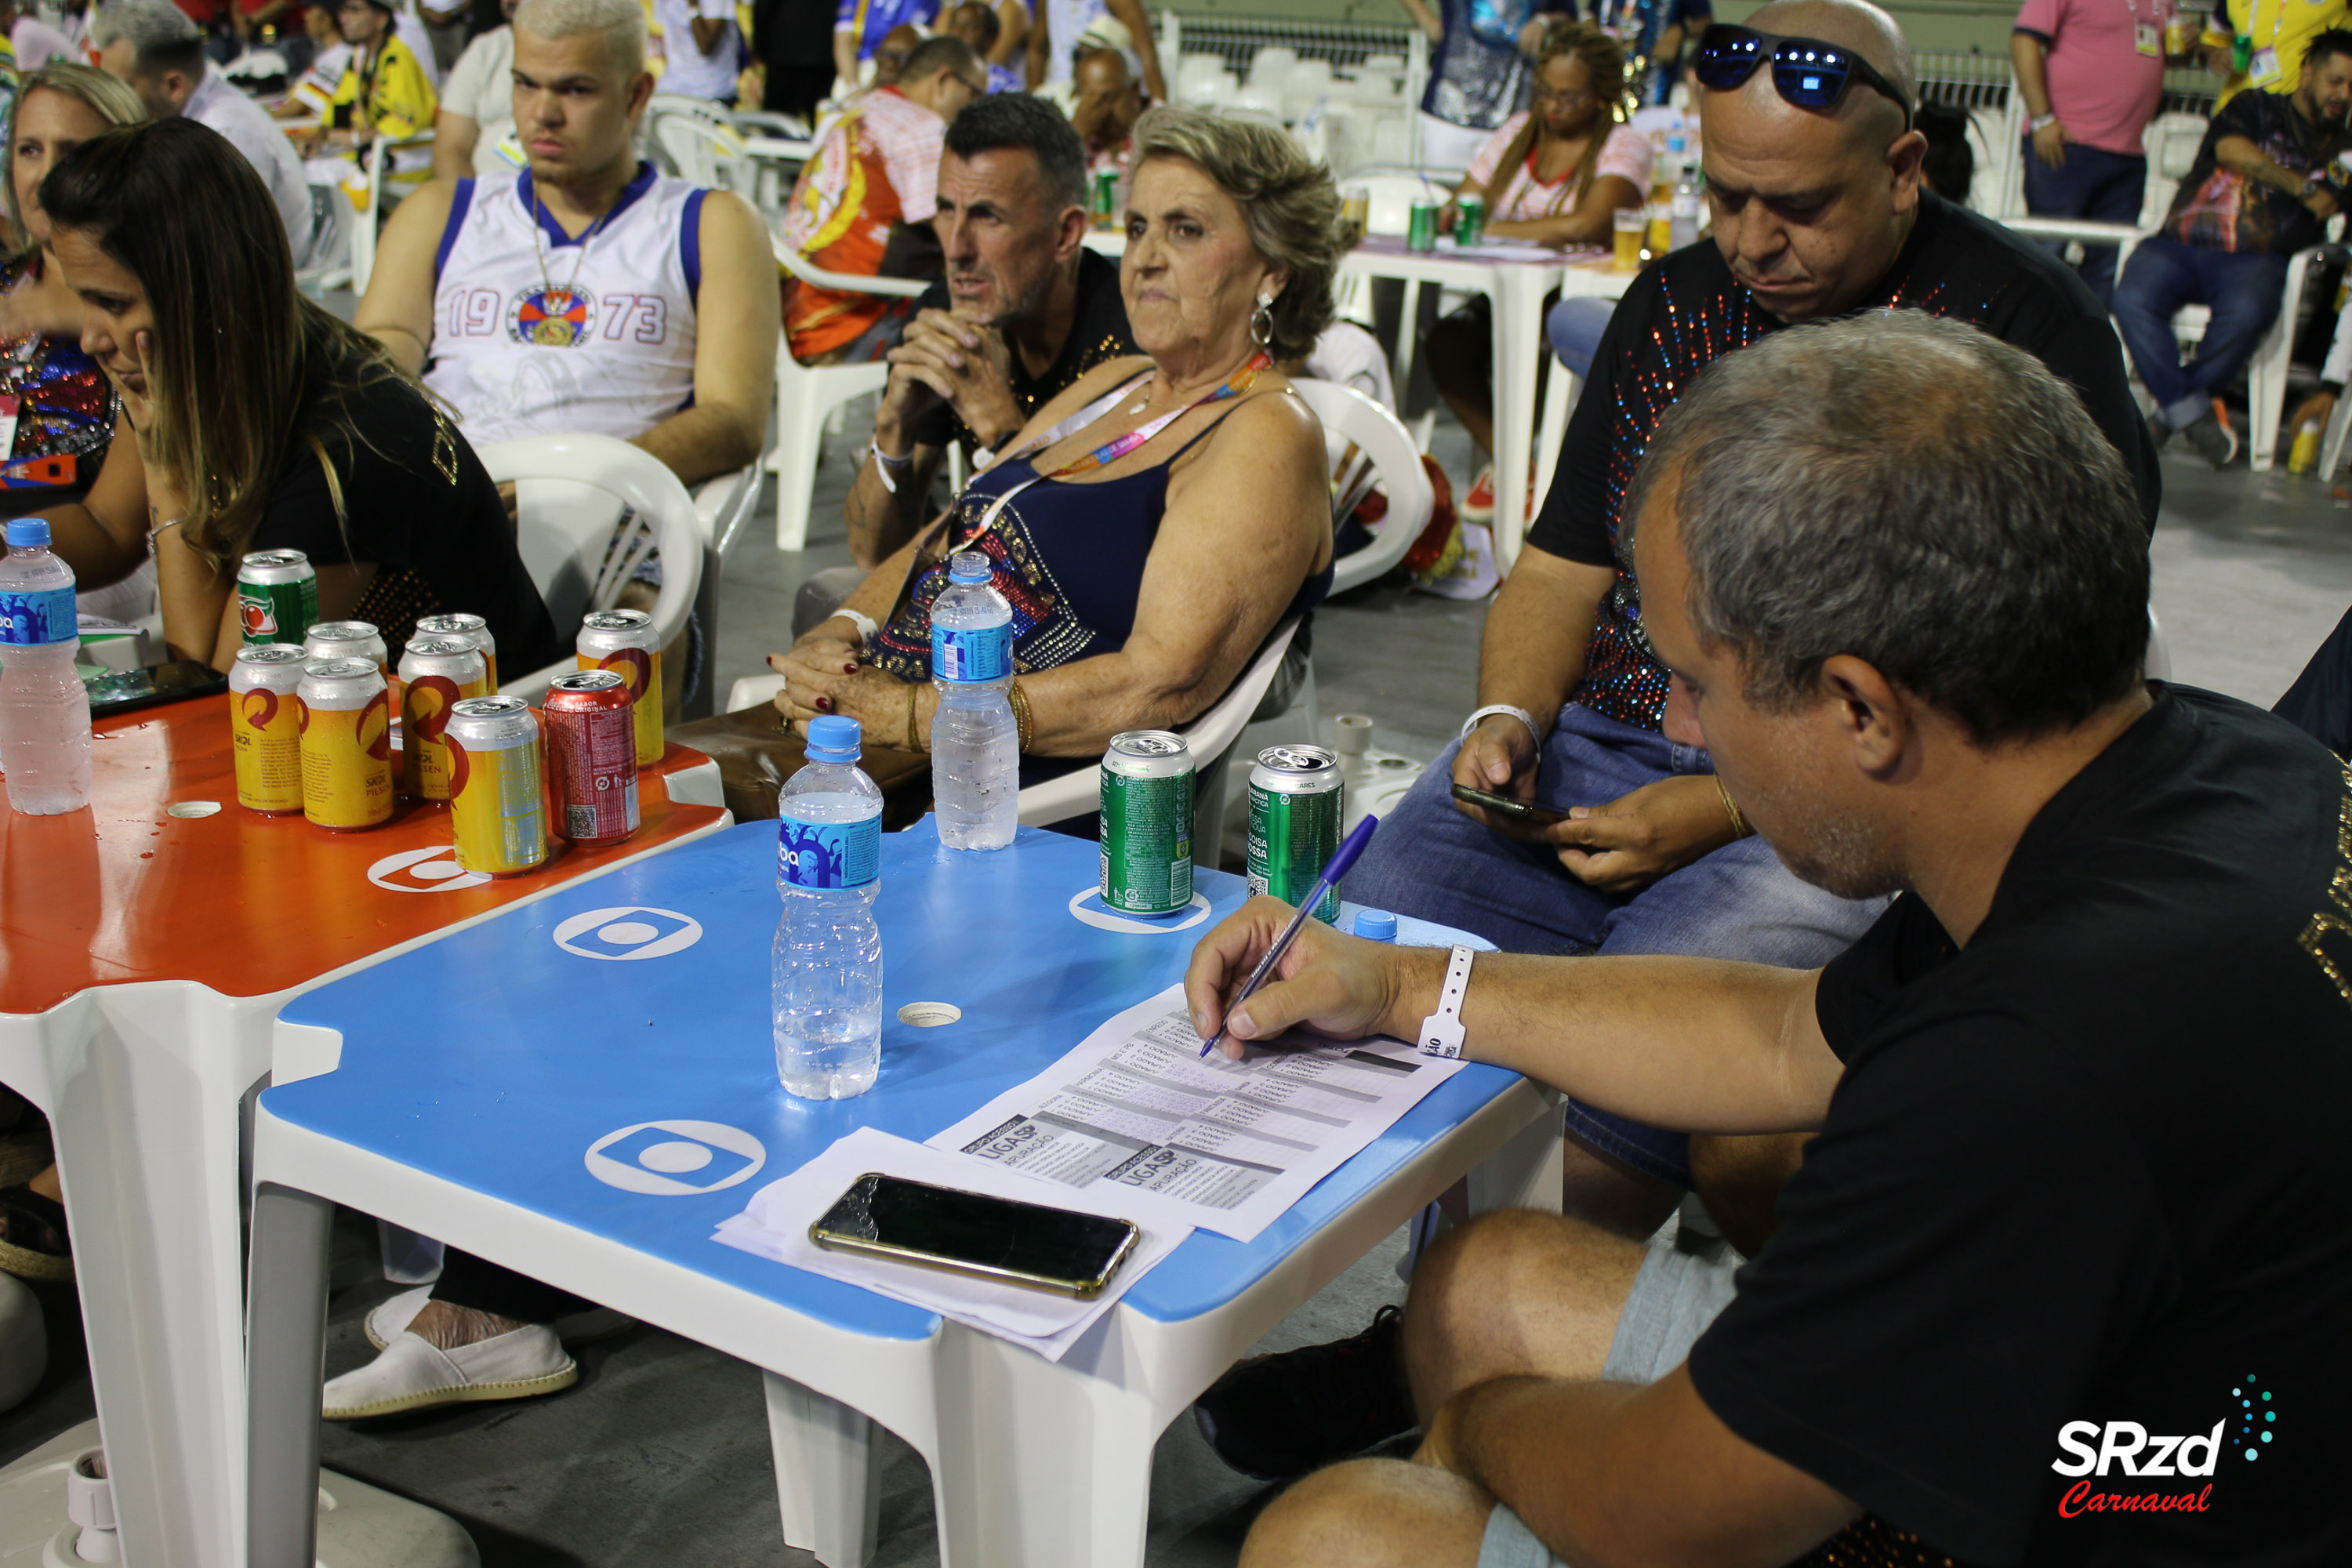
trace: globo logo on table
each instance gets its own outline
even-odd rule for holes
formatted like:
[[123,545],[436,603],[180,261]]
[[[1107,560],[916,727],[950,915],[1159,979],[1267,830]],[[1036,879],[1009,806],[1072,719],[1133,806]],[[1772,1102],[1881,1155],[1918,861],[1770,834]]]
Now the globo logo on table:
[[[731,1187],[747,1180],[765,1164],[764,1145],[750,1133],[726,1124],[696,1120],[675,1120],[643,1122],[612,1131],[595,1141],[583,1156],[588,1172],[601,1183],[622,1190],[651,1195],[695,1195]],[[694,1174],[705,1178],[698,1182],[684,1179]]]
[[610,961],[632,961],[667,956],[694,945],[701,939],[703,929],[698,921],[677,911],[644,906],[616,906],[587,911],[566,918],[553,929],[552,939],[561,949],[582,957]]

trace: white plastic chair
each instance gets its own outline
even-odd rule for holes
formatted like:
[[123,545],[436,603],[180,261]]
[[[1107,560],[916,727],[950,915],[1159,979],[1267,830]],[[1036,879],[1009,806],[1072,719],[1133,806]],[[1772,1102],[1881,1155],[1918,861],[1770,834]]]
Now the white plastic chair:
[[756,202],[759,164],[750,157],[745,139],[734,127],[697,113],[675,110],[650,115],[649,139],[656,154],[674,174],[698,187],[730,190]]
[[[635,446],[602,435],[569,434],[525,437],[487,446],[478,453],[493,479],[518,484],[519,551],[559,630],[576,626],[584,613],[611,607],[646,552],[642,548],[622,552],[609,551],[614,526],[625,506],[648,526],[662,560],[664,581],[652,614],[655,632],[665,646],[682,632],[698,597],[707,564],[716,560],[699,523],[694,499],[666,464]],[[551,679],[575,668],[569,655],[553,664],[502,681],[501,692],[541,701]]]
[[436,132],[427,129],[410,137],[394,139],[379,136],[370,143],[366,155],[366,197],[358,209],[351,226],[351,287],[355,297],[365,298],[374,262],[385,179],[399,175],[397,153],[409,149],[431,147]]
[[1339,477],[1334,494],[1334,526],[1349,515],[1377,479],[1387,494],[1388,511],[1371,543],[1335,561],[1331,593],[1337,595],[1376,580],[1392,569],[1429,521],[1435,496],[1411,434],[1394,414],[1354,389],[1310,378],[1299,378],[1291,384],[1330,432],[1340,435],[1357,449],[1357,457]]
[[[797,551],[805,548],[809,501],[821,453],[821,437],[826,416],[841,404],[886,386],[889,367],[886,362],[827,365],[803,365],[791,354],[788,337],[779,340],[776,379],[779,437],[768,466],[778,477],[776,506],[776,543],[778,550]],[[781,267],[803,283],[827,289],[909,299],[920,295],[929,285],[919,280],[841,274],[816,268],[779,238],[774,249]]]

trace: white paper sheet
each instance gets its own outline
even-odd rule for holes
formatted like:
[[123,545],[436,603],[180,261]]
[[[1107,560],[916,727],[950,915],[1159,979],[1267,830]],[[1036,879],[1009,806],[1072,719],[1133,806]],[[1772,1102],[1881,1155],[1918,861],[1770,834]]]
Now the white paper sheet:
[[[712,1239],[789,1266],[856,1285],[1024,1345],[1056,1362],[1112,1304],[1192,1233],[1190,1225],[1146,1219],[1117,1190],[1086,1194],[867,1128],[850,1132],[793,1174],[760,1188],[743,1212],[721,1223]],[[1089,1301],[817,1247],[807,1231],[861,1174],[875,1171],[912,1180],[1132,1221],[1142,1230],[1136,1247],[1100,1299]]]
[[1054,1066],[929,1141],[933,1149],[952,1152],[968,1166],[1001,1166],[1053,1181],[1073,1194],[1126,1205],[1118,1211],[1140,1222],[1196,1226],[1251,1241],[1319,1180],[1366,1146],[1461,1065],[1458,1061],[1423,1056],[1407,1043],[1383,1038],[1339,1043],[1301,1036],[1252,1047],[1244,1062],[1202,1058],[1178,985],[1109,1019]]

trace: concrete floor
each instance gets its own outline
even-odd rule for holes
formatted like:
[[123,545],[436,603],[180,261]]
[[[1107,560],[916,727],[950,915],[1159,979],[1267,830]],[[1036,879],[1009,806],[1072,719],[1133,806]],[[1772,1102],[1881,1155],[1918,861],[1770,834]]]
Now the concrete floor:
[[[748,1565],[810,1563],[779,1541],[759,1378],[753,1369],[666,1333],[644,1330],[582,1353],[583,1382],[558,1398],[325,1429],[321,1451],[331,1467],[443,1510],[465,1524],[490,1567],[577,1568],[697,1562]],[[2208,470],[2191,458],[2168,457],[2165,517],[2155,540],[2156,600],[2178,679],[2271,704],[2352,601],[2352,506],[2307,479]],[[1371,713],[1384,746],[1426,757],[1473,704],[1476,643],[1486,607],[1373,588],[1318,615],[1315,647],[1323,710]],[[772,551],[765,517],[738,544],[722,584],[716,668],[720,690],[785,641],[791,591],[806,573],[847,561],[837,516],[854,439],[837,443],[818,484],[811,547],[793,556]],[[1155,1462],[1150,1560],[1156,1564],[1228,1564],[1267,1490],[1223,1468],[1182,1419],[1161,1438]],[[1380,1304],[1399,1299],[1396,1237],[1280,1326],[1264,1349],[1318,1342],[1360,1330]],[[896,1566],[937,1561],[926,1473],[909,1449],[889,1440],[878,1563]],[[37,1397],[0,1419],[0,1463],[90,1414],[87,1379],[62,1368]],[[372,1280],[341,1291],[332,1302],[329,1373],[357,1365],[368,1355],[358,1318],[391,1289]],[[1461,489],[1469,478],[1465,437],[1442,424],[1435,447]]]

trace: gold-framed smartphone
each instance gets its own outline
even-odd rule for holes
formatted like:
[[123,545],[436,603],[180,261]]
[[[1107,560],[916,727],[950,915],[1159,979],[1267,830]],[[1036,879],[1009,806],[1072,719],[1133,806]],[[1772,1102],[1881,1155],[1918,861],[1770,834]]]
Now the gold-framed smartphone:
[[904,1263],[1083,1300],[1097,1299],[1139,1243],[1139,1230],[1130,1222],[869,1173],[860,1176],[809,1229],[810,1240],[819,1247]]

